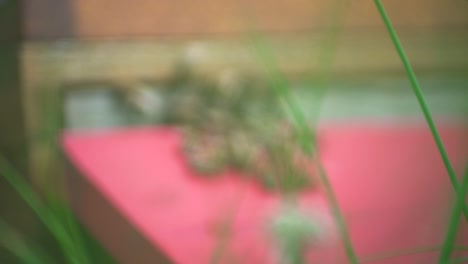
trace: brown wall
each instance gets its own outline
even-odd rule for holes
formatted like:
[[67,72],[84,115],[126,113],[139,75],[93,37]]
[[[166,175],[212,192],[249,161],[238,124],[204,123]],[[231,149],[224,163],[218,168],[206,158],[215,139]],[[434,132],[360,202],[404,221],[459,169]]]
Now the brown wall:
[[[151,35],[190,33],[219,33],[240,32],[246,29],[244,14],[248,11],[257,19],[259,28],[269,31],[297,31],[320,27],[321,21],[329,16],[328,7],[335,1],[325,0],[222,0],[137,0],[48,0],[36,1],[30,0],[25,2],[24,10],[25,16],[24,26],[27,38],[62,37],[68,37],[73,36],[85,38],[94,37],[122,37],[140,35]],[[401,26],[413,27],[454,26],[468,25],[468,2],[464,0],[452,0],[448,1],[432,0],[385,0],[384,4],[395,24]],[[371,27],[380,26],[381,22],[375,7],[373,0],[348,0],[349,7],[346,25],[350,27]]]
[[28,40],[31,39],[57,38],[70,37],[74,36],[74,12],[72,9],[74,4],[74,0],[24,0],[22,8],[22,24],[24,37]]

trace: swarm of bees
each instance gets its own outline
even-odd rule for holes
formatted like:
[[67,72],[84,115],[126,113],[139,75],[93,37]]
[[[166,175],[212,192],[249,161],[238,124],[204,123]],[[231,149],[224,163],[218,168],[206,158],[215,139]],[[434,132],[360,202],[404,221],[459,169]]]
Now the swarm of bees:
[[164,122],[181,128],[183,135],[182,151],[188,162],[200,175],[215,176],[228,169],[233,169],[239,171],[247,177],[252,177],[262,183],[265,187],[288,192],[296,192],[312,186],[313,181],[310,175],[310,168],[308,160],[299,143],[298,138],[289,123],[279,104],[277,96],[269,86],[267,81],[231,70],[222,71],[217,78],[210,78],[195,73],[193,65],[185,60],[177,65],[172,77],[165,85],[166,94],[165,99],[168,109]]

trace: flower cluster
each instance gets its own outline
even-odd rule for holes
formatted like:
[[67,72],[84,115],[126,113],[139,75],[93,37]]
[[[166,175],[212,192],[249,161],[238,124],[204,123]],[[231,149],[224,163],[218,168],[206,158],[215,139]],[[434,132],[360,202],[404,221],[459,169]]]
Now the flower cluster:
[[261,182],[264,186],[283,191],[297,191],[310,187],[312,183],[307,158],[299,143],[297,134],[292,128],[282,110],[275,93],[269,86],[268,81],[255,76],[244,74],[231,70],[224,70],[214,78],[194,73],[192,65],[181,63],[166,86],[172,95],[167,99],[171,109],[168,113],[167,122],[182,128],[184,141],[182,149],[187,161],[202,175],[216,175],[227,169],[234,169],[240,171],[242,175],[253,177]]

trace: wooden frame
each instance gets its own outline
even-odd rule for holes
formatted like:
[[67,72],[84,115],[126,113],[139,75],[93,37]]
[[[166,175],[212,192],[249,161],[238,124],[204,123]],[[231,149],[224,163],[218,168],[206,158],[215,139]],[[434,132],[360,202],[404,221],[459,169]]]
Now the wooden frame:
[[[52,91],[84,82],[95,82],[116,84],[112,86],[129,89],[140,80],[147,79],[162,80],[171,74],[174,64],[191,45],[202,46],[207,52],[207,58],[197,64],[197,70],[209,75],[217,75],[221,69],[234,68],[261,73],[263,68],[256,58],[247,39],[239,34],[238,36],[201,36],[162,38],[134,40],[125,42],[108,40],[98,41],[76,41],[30,42],[23,46],[22,66],[23,78],[23,95],[26,117],[27,131],[31,139],[39,127],[42,119],[39,109],[38,94],[47,91]],[[332,72],[337,76],[352,76],[397,73],[402,73],[401,64],[385,30],[346,30],[340,37],[336,51]],[[468,45],[468,36],[464,33],[464,28],[451,27],[439,31],[432,29],[420,29],[413,31],[404,31],[400,33],[404,45],[413,65],[417,71],[430,70],[462,71],[468,69],[468,57],[463,56]],[[318,60],[321,50],[321,41],[325,33],[315,32],[310,34],[299,33],[269,35],[269,39],[277,57],[278,63],[283,71],[293,80],[305,75],[313,75],[319,72]],[[41,150],[33,141],[30,145],[31,155],[31,166],[34,170],[41,162]]]

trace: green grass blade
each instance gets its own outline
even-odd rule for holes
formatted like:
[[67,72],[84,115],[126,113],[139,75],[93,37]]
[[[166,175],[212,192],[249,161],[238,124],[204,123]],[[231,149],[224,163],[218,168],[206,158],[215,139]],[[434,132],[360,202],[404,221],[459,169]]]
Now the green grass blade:
[[[288,82],[281,72],[276,66],[277,64],[272,51],[265,41],[261,37],[258,33],[252,35],[253,43],[260,60],[267,70],[269,75],[272,79],[271,84],[273,88],[290,112],[293,120],[293,124],[298,132],[300,133],[300,140],[304,150],[307,154],[311,155],[313,151],[313,144],[314,140],[312,136],[304,114],[298,104],[290,94]],[[340,234],[349,262],[355,264],[359,263],[358,259],[352,244],[346,224],[332,187],[324,170],[320,164],[319,165],[321,179],[324,183],[325,190],[330,203],[335,220],[339,230]]]
[[[361,263],[378,263],[378,262],[394,258],[402,257],[404,256],[420,254],[434,252],[440,252],[442,245],[436,245],[434,246],[429,246],[409,248],[399,249],[383,252],[371,255],[365,257],[361,257]],[[468,246],[457,246],[452,247],[454,251],[468,251]]]
[[441,264],[446,264],[449,260],[454,247],[453,247],[456,237],[457,232],[460,222],[460,217],[462,213],[462,210],[465,204],[465,198],[468,191],[468,163],[463,176],[461,188],[458,191],[454,208],[453,208],[450,220],[449,225],[441,251],[439,262]]
[[65,202],[60,199],[49,196],[47,200],[47,205],[50,209],[52,213],[58,220],[62,224],[63,228],[67,234],[68,239],[71,241],[71,245],[73,246],[75,254],[81,257],[79,258],[86,263],[91,263],[87,251],[87,247],[82,233],[79,227],[79,225],[73,213]]
[[468,257],[463,258],[455,259],[451,262],[449,263],[451,264],[455,264],[468,263]]
[[[380,0],[374,0],[377,8],[388,31],[397,52],[402,62],[409,79],[415,95],[419,103],[421,109],[432,134],[440,154],[453,186],[456,191],[459,192],[459,186],[456,175],[452,166],[445,148],[435,124],[418,81],[410,63],[406,55],[394,28]],[[466,204],[462,205],[466,221],[468,221],[468,208]]]
[[225,213],[220,220],[219,225],[214,227],[216,233],[218,237],[218,242],[212,255],[210,260],[210,264],[216,264],[223,263],[223,259],[226,257],[226,253],[228,253],[228,248],[232,238],[233,234],[233,225],[236,217],[238,213],[242,198],[243,191],[242,190],[236,200],[231,203],[229,203],[229,207],[227,208]]
[[40,198],[26,181],[7,161],[4,157],[0,156],[0,174],[9,182],[35,213],[47,228],[54,236],[57,240],[63,252],[71,264],[77,264],[88,263],[87,258],[77,251],[75,246],[69,234],[64,226],[64,223],[54,215],[52,211],[46,206],[44,204]]
[[62,157],[57,140],[59,133],[63,127],[63,123],[61,110],[62,96],[60,93],[50,91],[46,88],[45,92],[39,94],[41,103],[42,115],[44,118],[41,128],[41,132],[38,141],[44,149],[47,149],[48,157],[44,159],[42,171],[40,171],[43,180],[40,184],[40,188],[45,197],[45,201],[46,205],[54,216],[61,222],[74,248],[74,252],[81,257],[83,261],[89,262],[87,251],[82,232],[81,233],[76,219],[65,200],[64,191],[63,177],[50,177],[51,175],[56,176],[58,171],[56,169],[62,162]]
[[276,94],[278,99],[285,109],[290,115],[292,119],[294,128],[299,135],[304,151],[308,154],[312,154],[314,141],[310,140],[310,129],[307,123],[307,120],[289,89],[289,84],[286,78],[280,69],[276,66],[277,64],[274,54],[270,47],[260,34],[256,32],[251,32],[251,38],[255,53],[265,68],[270,79],[270,85]]
[[48,264],[53,263],[48,259],[38,250],[25,242],[17,232],[11,227],[7,223],[0,219],[0,245],[9,251],[23,263],[26,264]]
[[343,29],[344,22],[349,5],[349,0],[335,0],[332,5],[330,11],[325,12],[326,28],[323,41],[320,45],[320,49],[318,61],[318,81],[316,85],[312,82],[308,83],[308,87],[314,87],[315,99],[313,103],[314,108],[313,115],[309,118],[311,124],[316,125],[319,119],[324,99],[333,70],[333,64],[337,48],[339,41],[338,41]]
[[342,239],[344,248],[350,263],[355,264],[360,263],[353,247],[347,226],[339,206],[339,204],[335,194],[325,170],[319,161],[317,161],[316,165],[319,171],[319,176],[324,186],[325,191],[327,198],[330,203],[333,216],[335,220],[341,239]]

